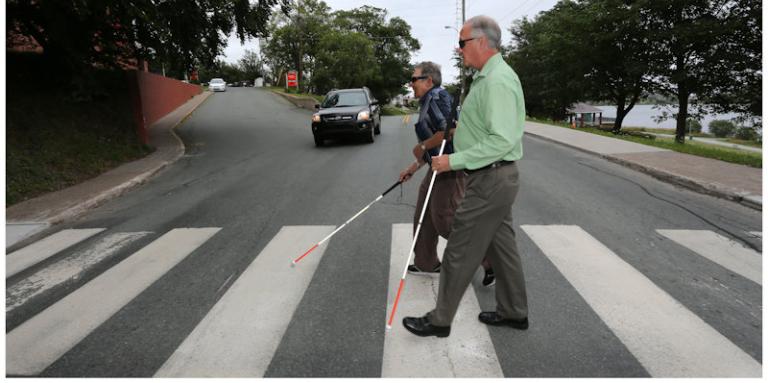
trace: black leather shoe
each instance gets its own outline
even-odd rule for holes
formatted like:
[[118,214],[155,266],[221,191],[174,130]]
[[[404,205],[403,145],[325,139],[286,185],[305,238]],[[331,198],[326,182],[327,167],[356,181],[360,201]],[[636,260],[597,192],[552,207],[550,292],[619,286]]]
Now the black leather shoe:
[[522,319],[505,319],[503,318],[495,312],[481,312],[479,315],[479,320],[483,323],[488,325],[499,326],[506,326],[522,330],[528,329],[529,325],[527,317]]
[[435,326],[431,324],[426,316],[422,317],[403,317],[403,323],[404,327],[413,334],[424,337],[429,336],[445,337],[449,336],[451,327],[449,326]]

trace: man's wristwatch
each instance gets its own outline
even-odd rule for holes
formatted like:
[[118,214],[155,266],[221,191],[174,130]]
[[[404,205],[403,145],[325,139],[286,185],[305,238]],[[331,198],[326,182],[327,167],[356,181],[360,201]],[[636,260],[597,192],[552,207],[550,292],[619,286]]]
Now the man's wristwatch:
[[424,143],[420,144],[420,148],[424,151],[426,151],[426,148],[424,144],[422,144]]

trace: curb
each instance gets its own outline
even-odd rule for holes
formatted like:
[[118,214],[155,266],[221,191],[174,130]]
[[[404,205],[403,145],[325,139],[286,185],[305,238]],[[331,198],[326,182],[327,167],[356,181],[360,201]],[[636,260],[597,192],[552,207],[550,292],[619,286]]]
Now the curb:
[[[269,89],[269,91],[282,97],[286,99],[298,107],[312,111],[314,111],[314,105],[320,102],[312,98],[296,96]],[[311,102],[311,106],[309,105]]]
[[662,181],[679,186],[698,193],[705,194],[733,201],[756,210],[762,211],[762,196],[756,196],[731,189],[725,189],[714,184],[706,183],[693,179],[654,168],[648,167],[637,163],[612,156],[598,153],[579,147],[530,132],[524,133],[543,140],[574,149],[584,153],[596,156],[626,167],[649,175]]

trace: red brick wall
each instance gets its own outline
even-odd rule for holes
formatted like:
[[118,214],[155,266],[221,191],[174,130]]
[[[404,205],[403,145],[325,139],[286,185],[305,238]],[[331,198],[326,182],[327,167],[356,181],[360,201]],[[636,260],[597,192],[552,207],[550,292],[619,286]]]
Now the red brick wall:
[[136,118],[140,136],[144,143],[147,143],[147,135],[146,131],[150,125],[174,110],[202,91],[200,86],[186,83],[176,80],[147,72],[133,71],[132,79],[138,87],[134,89],[134,108],[137,109],[136,114]]

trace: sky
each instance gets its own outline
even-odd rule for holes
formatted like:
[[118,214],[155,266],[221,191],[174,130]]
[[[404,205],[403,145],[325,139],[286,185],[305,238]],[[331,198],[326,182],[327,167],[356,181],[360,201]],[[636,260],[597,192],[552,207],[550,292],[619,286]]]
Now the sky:
[[[360,0],[324,0],[333,11],[353,9],[365,5],[387,9],[389,17],[400,17],[411,26],[411,35],[420,41],[421,49],[417,52],[412,53],[412,64],[424,61],[432,61],[442,66],[443,83],[455,83],[460,71],[452,65],[452,52],[458,45],[458,30],[461,25],[461,0],[377,0],[360,2]],[[542,11],[550,9],[556,4],[558,0],[465,0],[467,19],[479,15],[486,15],[496,19],[502,30],[502,43],[506,45],[511,41],[511,35],[508,30],[514,21],[526,16],[530,19]],[[243,56],[246,49],[258,51],[258,43],[254,38],[242,45],[234,34],[230,37],[223,59],[228,62],[235,63]],[[456,29],[446,29],[445,25]]]

